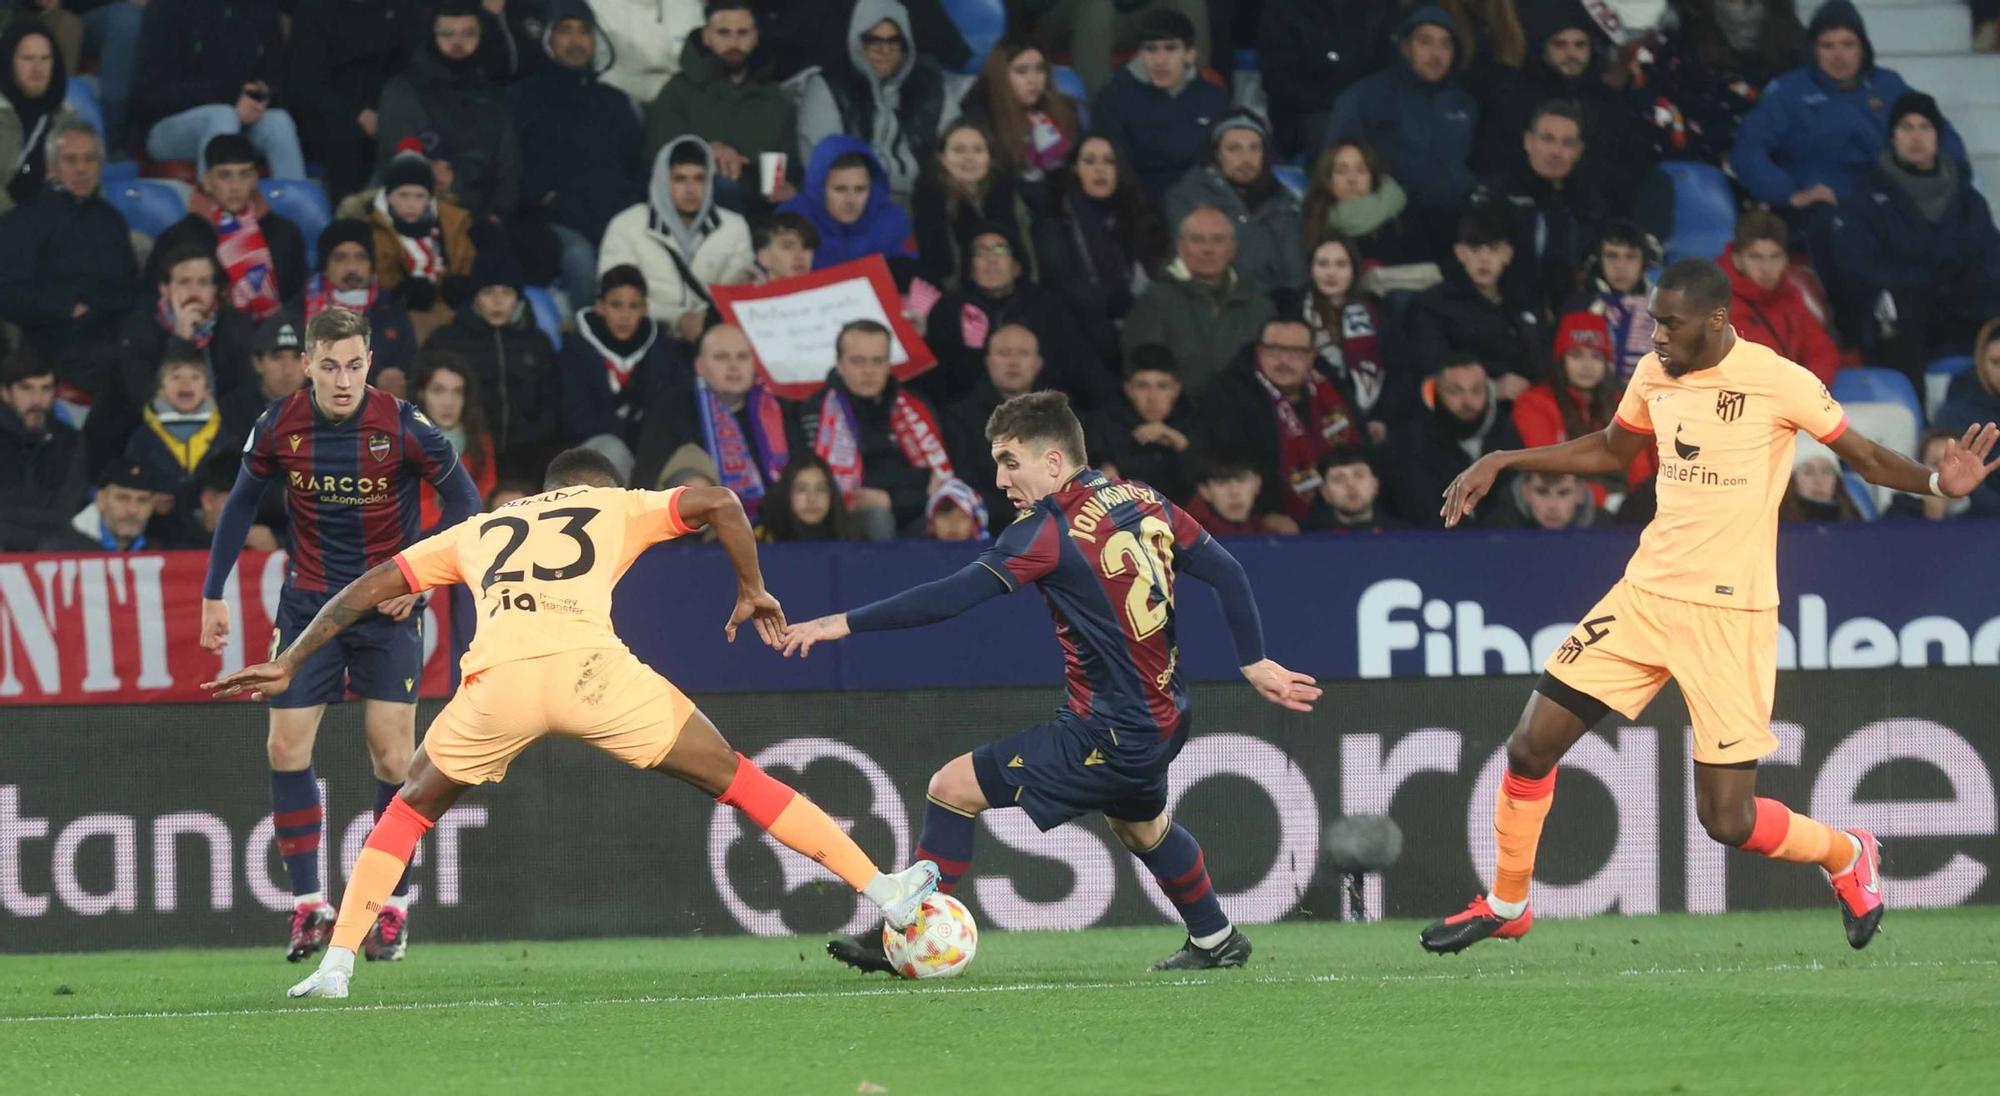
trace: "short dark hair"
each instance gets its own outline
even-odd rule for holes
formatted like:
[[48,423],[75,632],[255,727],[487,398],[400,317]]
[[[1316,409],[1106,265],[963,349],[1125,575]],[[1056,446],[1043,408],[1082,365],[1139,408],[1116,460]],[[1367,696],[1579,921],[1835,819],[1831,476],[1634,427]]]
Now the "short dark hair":
[[1127,380],[1140,372],[1158,372],[1168,374],[1178,380],[1180,375],[1179,365],[1171,349],[1159,343],[1143,343],[1132,348],[1124,374]]
[[1305,328],[1310,335],[1311,325],[1298,309],[1294,308],[1272,315],[1265,319],[1258,329],[1258,342],[1266,341],[1269,329],[1274,326],[1293,326]]
[[1478,368],[1483,371],[1485,367],[1483,361],[1476,355],[1465,352],[1453,352],[1445,357],[1438,367],[1437,373],[1441,374],[1444,370],[1468,367]]
[[1697,312],[1704,314],[1720,309],[1727,310],[1731,302],[1732,288],[1728,275],[1714,261],[1698,258],[1684,258],[1668,266],[1661,276],[1657,291],[1680,291]]
[[872,319],[856,319],[845,323],[840,329],[836,337],[835,348],[837,361],[844,351],[844,341],[850,333],[859,333],[877,335],[889,340],[892,348],[894,341],[890,330],[883,324]]
[[366,348],[371,343],[371,326],[365,314],[337,306],[328,308],[307,323],[304,344],[305,354],[309,357],[317,346],[360,336]]
[[0,365],[0,387],[10,387],[43,376],[53,376],[56,371],[52,362],[34,349],[24,346],[12,351]]
[[704,19],[713,17],[717,13],[727,11],[742,11],[750,13],[754,20],[756,12],[750,0],[708,0],[705,6],[704,13]]
[[796,235],[807,249],[816,250],[820,245],[820,236],[815,226],[802,214],[795,212],[780,212],[769,217],[756,220],[752,225],[753,251],[759,251],[765,248],[779,235],[788,234]]
[[173,269],[185,262],[200,260],[207,262],[211,269],[211,279],[220,287],[226,283],[226,273],[213,248],[191,242],[174,246],[157,258],[158,283],[165,284],[171,280]]
[[1245,475],[1263,475],[1255,460],[1242,448],[1231,444],[1217,444],[1203,453],[1200,462],[1200,478],[1202,482],[1236,479]]
[[238,476],[241,460],[238,454],[225,449],[214,453],[198,465],[196,472],[200,492],[230,493]]
[[1061,391],[1047,390],[1009,398],[992,412],[986,425],[986,437],[991,442],[1010,437],[1025,442],[1047,442],[1059,448],[1076,466],[1087,465],[1087,450],[1082,426],[1070,405],[1068,396]]
[[595,449],[580,446],[560,452],[550,463],[544,478],[543,490],[548,491],[570,486],[584,485],[610,487],[623,487],[622,479],[611,459]]
[[598,297],[602,299],[615,289],[623,287],[636,289],[642,298],[648,295],[649,289],[643,273],[635,264],[618,264],[601,273],[599,280]]
[[1549,99],[1538,104],[1529,117],[1524,132],[1533,132],[1540,120],[1545,117],[1555,117],[1568,120],[1575,124],[1581,134],[1584,128],[1582,107],[1575,101],[1568,99]]
[[1316,466],[1319,473],[1325,475],[1335,468],[1358,464],[1368,466],[1372,474],[1374,467],[1366,451],[1358,446],[1350,444],[1334,446],[1321,456]]
[[203,348],[191,341],[170,335],[166,340],[159,366],[161,373],[171,366],[186,364],[196,365],[206,370],[208,366],[206,353]]
[[1756,242],[1770,239],[1784,249],[1789,247],[1789,234],[1785,222],[1772,211],[1761,209],[1753,209],[1743,213],[1737,221],[1732,240],[1733,246],[1739,251]]
[[1135,38],[1138,45],[1142,47],[1148,42],[1159,41],[1178,41],[1192,49],[1196,43],[1196,29],[1191,19],[1179,10],[1169,7],[1154,7],[1142,14],[1137,24]]
[[828,175],[837,170],[860,167],[868,171],[870,175],[872,184],[875,165],[874,159],[867,153],[859,151],[852,151],[838,156],[828,167]]
[[1503,210],[1492,206],[1477,206],[1467,210],[1459,216],[1456,243],[1475,247],[1511,242],[1510,226]]

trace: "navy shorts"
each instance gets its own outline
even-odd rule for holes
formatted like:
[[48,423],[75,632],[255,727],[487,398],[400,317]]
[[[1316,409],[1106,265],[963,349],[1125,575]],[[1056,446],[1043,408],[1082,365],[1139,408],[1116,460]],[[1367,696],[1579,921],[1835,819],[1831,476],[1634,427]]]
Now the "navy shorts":
[[1114,728],[1065,710],[1050,721],[976,748],[971,752],[977,781],[987,802],[994,807],[1020,806],[1039,829],[1045,832],[1089,812],[1124,821],[1151,821],[1167,809],[1168,768],[1183,746],[1192,721],[1191,713],[1184,715],[1174,734],[1163,739],[1152,729]]
[[[302,708],[343,701],[349,690],[367,699],[415,703],[423,665],[422,608],[400,622],[374,615],[349,627],[315,652],[294,676],[290,689],[268,702],[275,708]],[[337,594],[301,592],[288,587],[282,592],[272,642],[273,658],[307,629],[323,605]]]

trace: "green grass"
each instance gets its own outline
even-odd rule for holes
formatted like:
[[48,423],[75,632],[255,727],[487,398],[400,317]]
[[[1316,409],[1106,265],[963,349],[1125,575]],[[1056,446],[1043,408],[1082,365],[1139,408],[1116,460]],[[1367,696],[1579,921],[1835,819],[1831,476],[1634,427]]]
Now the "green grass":
[[866,1080],[897,1094],[1021,1093],[1536,1092],[1992,1092],[2000,1089],[2000,909],[1895,913],[1867,952],[1850,952],[1832,909],[1811,912],[1545,922],[1522,944],[1486,943],[1457,958],[1433,959],[1415,947],[1415,923],[1274,925],[1251,930],[1258,949],[1249,969],[1184,978],[1143,972],[1178,941],[1168,927],[1061,934],[990,934],[967,977],[928,985],[860,978],[822,956],[818,940],[694,939],[416,946],[401,966],[361,968],[348,1002],[287,1002],[281,991],[304,972],[265,949],[0,957],[0,1093],[378,1093],[853,1093]]

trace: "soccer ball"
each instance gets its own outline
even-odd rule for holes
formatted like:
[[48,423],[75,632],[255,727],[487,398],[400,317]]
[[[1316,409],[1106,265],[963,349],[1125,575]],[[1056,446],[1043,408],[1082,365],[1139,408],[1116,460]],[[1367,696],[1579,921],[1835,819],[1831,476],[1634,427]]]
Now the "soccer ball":
[[890,962],[903,977],[914,979],[948,978],[962,974],[976,953],[978,934],[977,926],[966,907],[952,896],[940,893],[925,898],[917,918],[901,932],[884,923],[882,930],[885,952]]

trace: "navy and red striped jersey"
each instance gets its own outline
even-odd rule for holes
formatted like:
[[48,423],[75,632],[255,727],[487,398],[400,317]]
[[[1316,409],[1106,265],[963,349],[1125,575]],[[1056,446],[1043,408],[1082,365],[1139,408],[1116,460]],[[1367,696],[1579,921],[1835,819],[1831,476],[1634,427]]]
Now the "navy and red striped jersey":
[[1054,620],[1064,657],[1069,708],[1080,716],[1097,718],[1116,728],[1149,728],[1163,737],[1173,734],[1189,706],[1189,696],[1179,672],[1176,631],[1175,583],[1180,553],[1210,539],[1198,523],[1152,488],[1135,481],[1114,481],[1088,468],[1018,518],[979,559],[1012,590],[1032,581],[1038,586]]
[[307,592],[338,590],[419,538],[421,482],[440,486],[457,466],[455,448],[442,432],[413,405],[368,386],[354,415],[335,423],[321,414],[308,387],[272,403],[257,421],[244,448],[244,470],[262,481],[283,474],[291,532],[289,587]]

